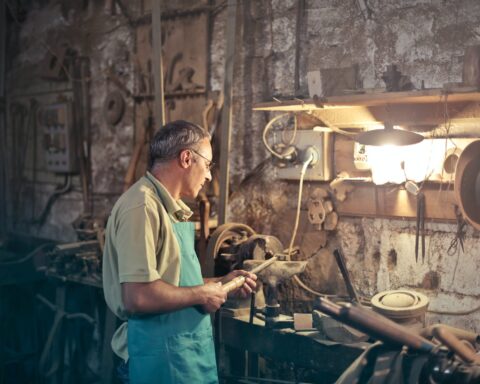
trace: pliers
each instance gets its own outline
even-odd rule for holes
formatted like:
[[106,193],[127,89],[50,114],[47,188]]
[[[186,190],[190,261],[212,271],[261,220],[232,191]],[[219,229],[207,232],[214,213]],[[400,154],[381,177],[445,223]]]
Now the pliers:
[[416,262],[418,262],[419,240],[420,236],[421,238],[422,263],[424,262],[425,254],[425,196],[423,192],[419,191],[417,195],[417,206],[416,227],[415,250],[415,256]]

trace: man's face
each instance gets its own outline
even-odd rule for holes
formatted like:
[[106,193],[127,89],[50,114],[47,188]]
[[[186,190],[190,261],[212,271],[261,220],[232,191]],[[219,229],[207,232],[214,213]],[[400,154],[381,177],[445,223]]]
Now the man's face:
[[210,170],[212,164],[212,150],[210,142],[208,139],[204,139],[199,142],[196,147],[189,150],[192,152],[192,163],[187,176],[186,183],[183,195],[185,197],[195,198],[207,181],[211,181],[212,177]]

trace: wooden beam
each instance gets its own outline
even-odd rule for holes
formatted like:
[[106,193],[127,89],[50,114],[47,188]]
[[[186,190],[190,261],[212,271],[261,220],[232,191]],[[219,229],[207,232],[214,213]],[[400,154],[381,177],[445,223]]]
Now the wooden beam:
[[[416,197],[408,193],[402,185],[387,184],[377,186],[371,182],[361,181],[344,181],[344,188],[348,190],[347,197],[344,201],[337,201],[336,210],[340,216],[397,218],[416,219]],[[456,219],[454,208],[456,203],[453,188],[453,183],[440,183],[436,181],[428,181],[423,187],[426,199],[426,205],[425,218],[429,220],[444,221],[452,221]],[[370,171],[356,170],[353,157],[354,142],[348,138],[338,135],[335,137],[334,160],[336,173],[345,172],[352,178],[367,178],[371,176]]]
[[[410,194],[400,186],[390,185],[377,186],[371,183],[353,182],[345,182],[352,184],[353,190],[349,192],[345,201],[341,202],[337,202],[336,210],[340,216],[363,217],[372,217],[416,219],[416,197]],[[453,187],[449,185],[434,183],[424,185],[423,189],[426,199],[426,203],[425,218],[429,220],[451,222],[455,220],[455,213],[454,206],[457,205],[454,194]]]
[[153,62],[154,84],[155,93],[154,110],[155,121],[157,128],[165,124],[164,90],[163,77],[162,49],[161,10],[161,0],[153,0],[152,21],[153,45]]
[[445,102],[480,102],[480,92],[472,92],[471,90],[463,92],[458,91],[454,93],[443,89],[436,89],[402,92],[381,92],[360,94],[337,96],[331,96],[327,98],[322,98],[317,100],[309,99],[280,100],[276,101],[259,103],[255,105],[253,109],[259,111],[299,111],[318,110],[334,108],[342,108],[360,106],[376,106],[400,104],[417,104]]
[[223,92],[224,92],[224,104],[222,112],[222,123],[220,157],[220,188],[219,211],[219,225],[225,223],[229,191],[229,158],[231,143],[232,109],[233,89],[233,75],[235,52],[236,21],[237,17],[237,0],[228,0],[227,11],[226,38],[225,73]]

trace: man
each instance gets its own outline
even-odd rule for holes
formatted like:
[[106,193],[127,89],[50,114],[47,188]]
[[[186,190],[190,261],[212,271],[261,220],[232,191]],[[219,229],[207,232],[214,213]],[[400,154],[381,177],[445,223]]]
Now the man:
[[209,134],[197,125],[184,121],[177,121],[167,124],[158,131],[150,145],[148,172],[119,198],[113,209],[107,225],[103,263],[103,284],[106,301],[111,310],[123,320],[128,320],[116,331],[111,346],[119,357],[128,362],[128,375],[131,384],[148,383],[218,383],[210,315],[219,309],[227,298],[221,285],[240,275],[245,276],[245,284],[232,294],[245,298],[255,287],[256,275],[243,271],[234,271],[222,278],[203,279],[194,249],[194,224],[187,221],[192,213],[180,198],[195,198],[205,183],[211,180],[212,152]]

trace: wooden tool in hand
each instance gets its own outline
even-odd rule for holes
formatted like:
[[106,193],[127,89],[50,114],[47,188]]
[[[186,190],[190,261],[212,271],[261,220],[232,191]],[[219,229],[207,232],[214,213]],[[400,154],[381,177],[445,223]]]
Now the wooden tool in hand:
[[[238,276],[222,286],[223,290],[228,293],[242,286],[245,282],[245,276]],[[250,271],[248,272],[255,274],[261,271],[266,268],[272,264],[277,260],[277,256],[273,256],[273,257],[267,260]]]

